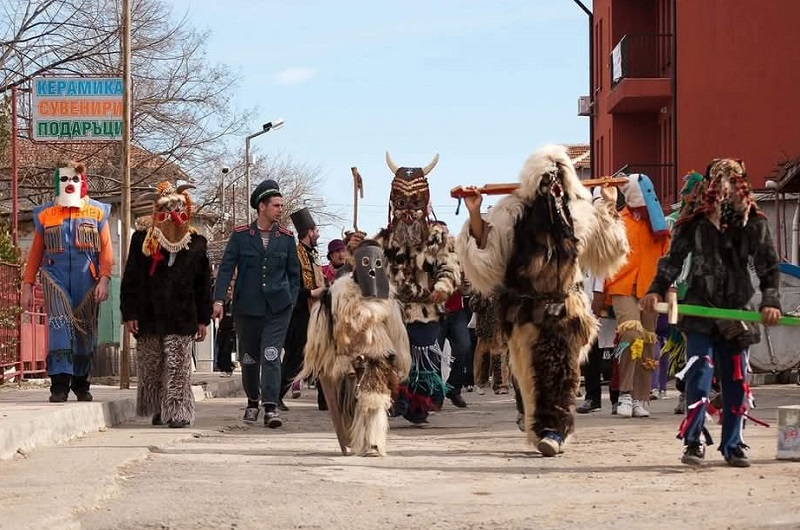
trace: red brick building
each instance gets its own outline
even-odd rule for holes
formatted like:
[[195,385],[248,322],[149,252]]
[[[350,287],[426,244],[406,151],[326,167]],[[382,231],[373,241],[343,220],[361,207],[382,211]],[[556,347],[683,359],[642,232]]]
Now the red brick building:
[[593,116],[594,176],[607,175],[624,168],[648,174],[655,182],[665,207],[674,201],[681,177],[692,168],[702,172],[713,157],[734,157],[744,159],[754,186],[761,189],[779,164],[800,155],[800,100],[797,96],[800,84],[800,47],[795,28],[800,16],[800,0],[593,0],[592,58],[593,98],[583,104],[590,103]]

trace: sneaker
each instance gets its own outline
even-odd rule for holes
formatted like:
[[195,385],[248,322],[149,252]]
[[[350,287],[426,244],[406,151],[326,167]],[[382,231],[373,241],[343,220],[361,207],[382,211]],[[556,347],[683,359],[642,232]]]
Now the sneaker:
[[658,400],[659,398],[657,389],[651,389],[650,398],[648,399],[653,400]]
[[475,391],[477,395],[485,395],[485,390],[481,387],[479,386],[475,388]]
[[705,453],[705,449],[703,445],[698,443],[685,446],[681,461],[683,463],[692,466],[699,466],[703,464]]
[[286,406],[282,398],[279,398],[277,405],[277,409],[281,411],[285,412],[289,411],[289,409],[287,405]]
[[301,397],[301,386],[300,381],[295,381],[291,386],[291,398],[293,399],[297,399]]
[[684,415],[686,412],[685,394],[681,393],[679,396],[678,403],[674,409],[674,414]]
[[601,404],[596,402],[589,399],[586,399],[583,403],[576,408],[576,412],[582,414],[590,413],[592,412],[601,410]]
[[633,403],[631,395],[628,393],[624,394],[620,394],[619,400],[617,406],[617,414],[622,417],[628,418],[632,417],[633,407]]
[[244,414],[243,421],[250,423],[254,423],[257,422],[260,411],[259,407],[247,407]]
[[648,403],[643,401],[637,400],[632,400],[632,417],[641,418],[650,416],[650,413],[648,409]]
[[501,395],[505,395],[509,394],[509,389],[506,387],[500,387],[500,389],[494,393]]
[[725,461],[732,467],[750,467],[750,462],[744,450],[747,446],[739,445],[730,450],[729,454],[725,457]]
[[271,428],[277,428],[282,426],[282,420],[278,412],[273,410],[274,411],[265,411],[264,422],[264,426]]
[[663,400],[668,398],[668,394],[667,390],[660,390],[658,393],[658,399],[659,399]]
[[563,452],[563,437],[557,433],[552,431],[545,431],[542,437],[536,445],[537,450],[545,457],[552,457]]
[[469,385],[465,387],[466,392],[473,392],[474,388],[472,385]]

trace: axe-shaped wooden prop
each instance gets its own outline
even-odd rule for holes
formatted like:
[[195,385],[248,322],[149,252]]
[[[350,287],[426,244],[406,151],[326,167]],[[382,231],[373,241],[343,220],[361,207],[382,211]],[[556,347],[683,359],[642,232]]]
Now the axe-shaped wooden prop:
[[353,225],[355,232],[360,232],[357,225],[358,217],[358,206],[359,196],[362,200],[364,196],[363,184],[363,180],[356,166],[351,167],[351,171],[353,178],[353,184],[354,200],[353,209],[354,207],[353,216]]
[[[679,304],[677,300],[677,294],[673,291],[667,292],[666,301],[656,304],[656,311],[659,313],[667,314],[669,324],[676,324],[678,319],[678,315],[690,316],[694,317],[746,321],[759,323],[762,319],[761,313],[757,311],[719,308],[715,308],[697,305],[685,304]],[[800,318],[791,316],[782,316],[778,322],[779,325],[800,326]]]

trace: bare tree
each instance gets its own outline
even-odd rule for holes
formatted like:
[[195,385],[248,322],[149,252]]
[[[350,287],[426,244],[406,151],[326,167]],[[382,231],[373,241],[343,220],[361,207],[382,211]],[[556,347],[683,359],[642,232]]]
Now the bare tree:
[[[226,138],[241,131],[246,118],[231,112],[229,98],[238,80],[224,66],[209,64],[204,53],[208,35],[194,30],[185,19],[174,20],[171,11],[163,0],[134,0],[132,8],[132,69],[133,101],[132,140],[149,155],[136,158],[131,182],[134,187],[144,185],[165,174],[175,177],[201,175],[224,151]],[[121,73],[118,0],[4,0],[0,18],[0,93],[14,85],[22,85],[41,73],[113,75]],[[101,191],[111,193],[118,189],[120,171],[118,157],[108,160],[109,145],[100,143],[87,150],[87,145],[58,144],[54,149],[53,159],[92,159],[103,166]],[[20,184],[35,196],[37,189],[48,189],[52,166],[50,160],[41,162],[41,167],[21,175]],[[20,112],[24,124],[30,116],[27,98],[20,98]]]
[[[256,157],[250,168],[252,182],[254,187],[264,179],[274,179],[279,185],[282,192],[285,214],[281,223],[291,227],[290,214],[304,207],[309,208],[317,225],[339,224],[342,220],[341,216],[326,206],[324,198],[318,194],[322,183],[320,168],[294,161],[290,155],[281,154],[274,156]],[[243,154],[239,153],[236,160],[242,160],[241,164],[232,167],[226,178],[225,205],[221,204],[221,184],[219,178],[222,162],[217,165],[217,176],[199,184],[199,196],[205,198],[196,204],[196,212],[214,216],[219,220],[214,240],[210,245],[212,261],[218,260],[233,226],[234,219],[238,225],[244,224],[249,206],[250,194],[245,190]]]

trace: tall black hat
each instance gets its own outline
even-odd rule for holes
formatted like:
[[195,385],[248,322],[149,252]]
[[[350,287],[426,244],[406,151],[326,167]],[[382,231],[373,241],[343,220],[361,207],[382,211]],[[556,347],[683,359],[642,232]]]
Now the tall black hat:
[[316,224],[308,208],[305,207],[291,214],[291,219],[297,233],[300,234],[315,227]]

